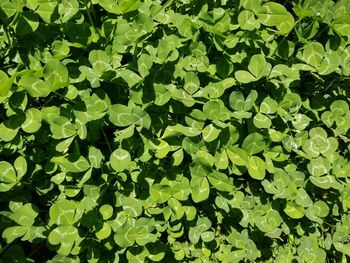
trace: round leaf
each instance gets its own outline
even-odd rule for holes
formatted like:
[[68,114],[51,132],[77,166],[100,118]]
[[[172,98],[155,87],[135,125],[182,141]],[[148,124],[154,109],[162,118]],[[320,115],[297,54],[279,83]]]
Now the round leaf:
[[110,157],[110,164],[113,169],[117,172],[121,172],[130,167],[131,161],[131,157],[129,152],[123,149],[119,148],[112,153]]

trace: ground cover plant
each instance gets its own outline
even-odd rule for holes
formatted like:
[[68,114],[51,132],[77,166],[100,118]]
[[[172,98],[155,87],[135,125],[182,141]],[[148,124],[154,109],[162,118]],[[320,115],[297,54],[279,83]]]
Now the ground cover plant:
[[316,262],[350,262],[350,182],[349,143],[350,113],[349,109],[350,43],[350,1],[346,0],[239,0],[58,0],[0,0],[0,262]]

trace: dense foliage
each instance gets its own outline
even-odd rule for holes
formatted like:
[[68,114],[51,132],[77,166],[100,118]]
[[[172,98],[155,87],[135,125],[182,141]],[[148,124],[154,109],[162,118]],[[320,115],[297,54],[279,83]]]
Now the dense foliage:
[[257,0],[63,0],[0,0],[0,224],[0,261],[7,262],[305,262],[350,262],[350,180],[349,143],[350,113],[349,109],[350,45],[350,0],[310,0],[277,1]]

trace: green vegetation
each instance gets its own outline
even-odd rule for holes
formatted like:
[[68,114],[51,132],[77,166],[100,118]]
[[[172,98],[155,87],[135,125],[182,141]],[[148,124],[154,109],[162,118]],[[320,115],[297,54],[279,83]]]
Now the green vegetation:
[[350,109],[350,0],[310,0],[167,0],[0,0],[0,234],[0,261],[5,262],[246,262],[350,262]]

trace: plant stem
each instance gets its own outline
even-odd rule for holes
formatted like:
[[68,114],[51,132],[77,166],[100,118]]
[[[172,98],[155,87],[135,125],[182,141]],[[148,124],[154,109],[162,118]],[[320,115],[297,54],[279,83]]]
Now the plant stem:
[[93,33],[96,33],[101,37],[100,32],[96,29],[95,24],[92,18],[90,11],[90,9],[87,3],[85,5],[88,17],[91,24],[93,28],[93,32],[94,31]]
[[71,103],[76,103],[74,101],[57,92],[56,91],[52,91],[54,94],[70,102]]
[[109,150],[110,152],[111,154],[112,152],[112,148],[104,131],[102,127],[101,130],[101,131],[106,142]]

